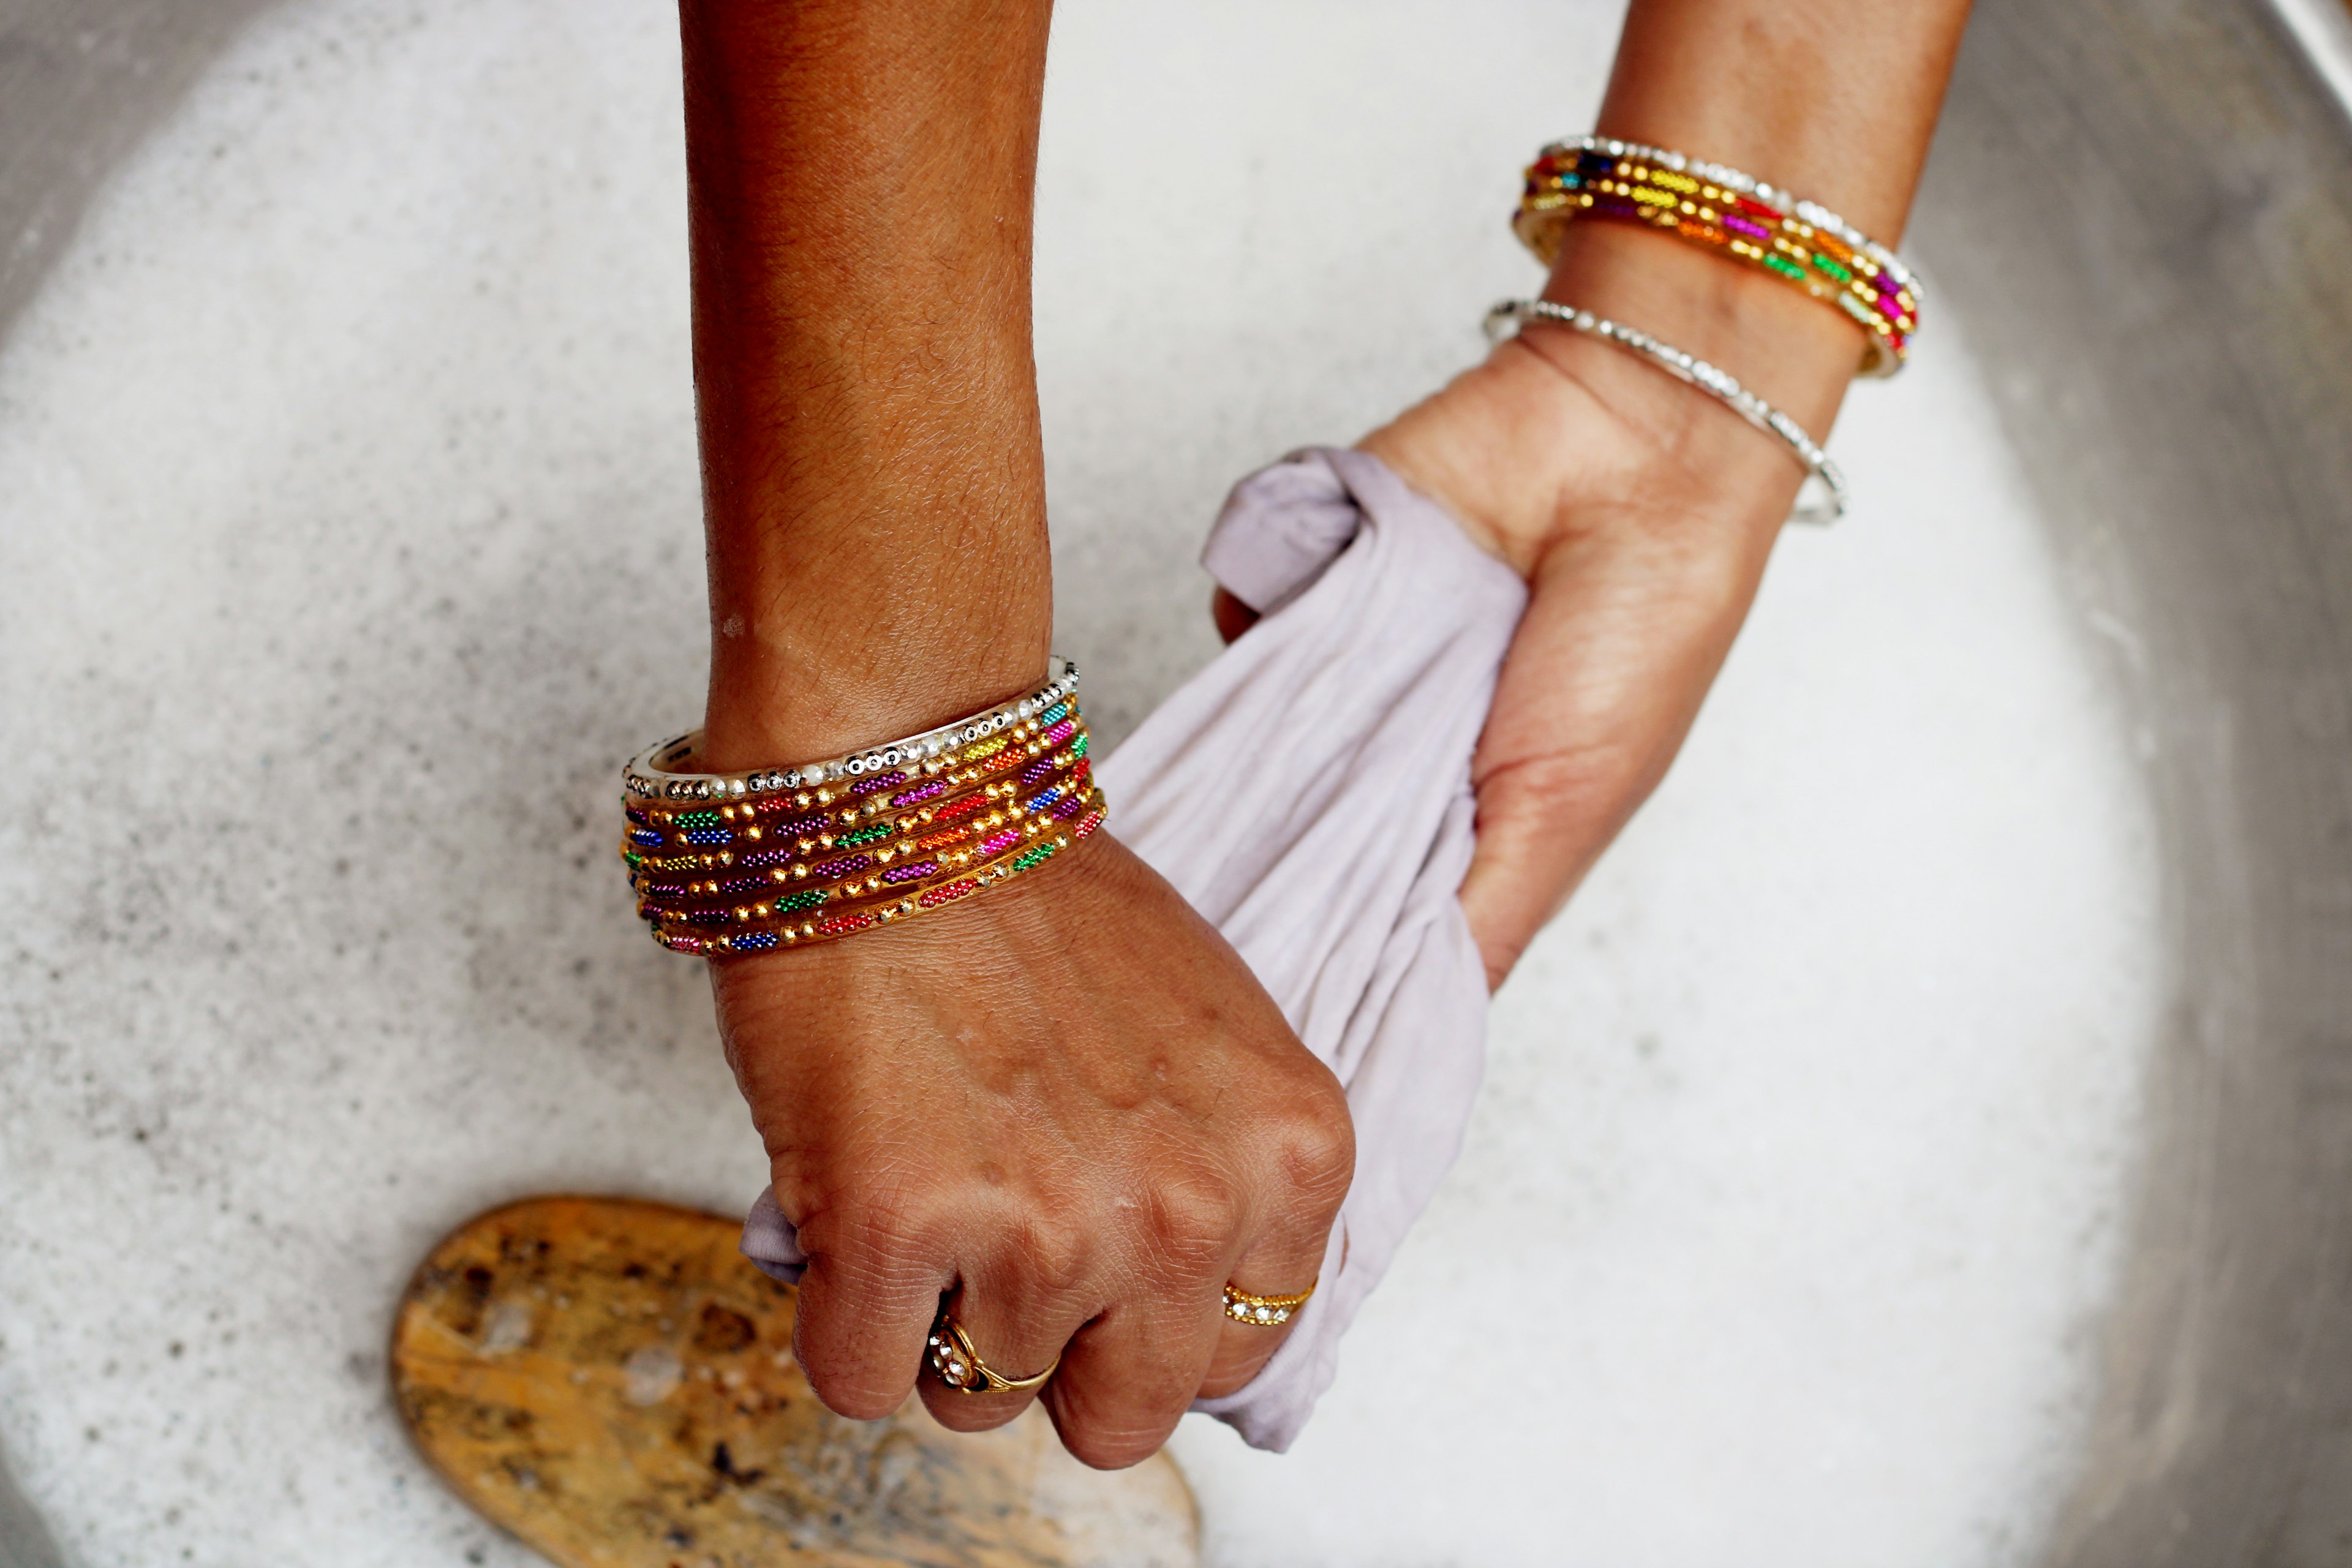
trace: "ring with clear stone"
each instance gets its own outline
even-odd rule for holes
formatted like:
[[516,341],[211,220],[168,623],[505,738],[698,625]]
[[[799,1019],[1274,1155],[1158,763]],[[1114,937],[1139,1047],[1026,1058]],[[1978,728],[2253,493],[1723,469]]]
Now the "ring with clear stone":
[[935,1373],[950,1387],[965,1394],[1027,1391],[1043,1385],[1059,1367],[1059,1355],[1043,1371],[1030,1377],[1007,1377],[988,1367],[977,1352],[969,1335],[944,1308],[934,1323],[928,1343],[929,1363]]
[[1258,1295],[1242,1291],[1229,1284],[1224,1287],[1223,1302],[1224,1314],[1234,1321],[1255,1327],[1277,1327],[1286,1323],[1313,1295],[1317,1287],[1312,1283],[1305,1291],[1287,1295]]

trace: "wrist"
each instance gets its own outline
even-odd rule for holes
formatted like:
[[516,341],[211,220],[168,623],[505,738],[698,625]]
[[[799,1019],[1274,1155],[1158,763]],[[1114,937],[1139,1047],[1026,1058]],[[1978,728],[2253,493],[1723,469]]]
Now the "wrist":
[[[1620,224],[1590,223],[1570,229],[1541,297],[1632,326],[1724,371],[1801,425],[1816,441],[1825,441],[1864,348],[1864,334],[1851,322],[1766,274],[1737,266],[1665,236]],[[1780,444],[1748,426],[1710,395],[1660,373],[1620,347],[1540,324],[1523,337],[1526,349],[1591,391],[1622,426],[1651,474],[1673,474],[1700,500],[1714,500],[1761,528],[1778,529],[1804,472]]]
[[1041,582],[1034,595],[962,595],[950,603],[917,604],[893,623],[854,629],[781,616],[753,625],[724,611],[716,616],[701,756],[703,766],[720,772],[793,763],[844,752],[930,729],[1020,695],[1043,679],[1050,649],[1050,589]]
[[[1470,371],[1361,443],[1417,489],[1442,503],[1475,542],[1531,579],[1554,549],[1602,531],[1630,527],[1667,532],[1685,552],[1708,543],[1761,564],[1805,476],[1790,452],[1714,399],[1615,345],[1534,322]],[[1861,356],[1861,334],[1852,324],[1775,280],[1643,230],[1595,222],[1570,229],[1544,297],[1634,326],[1724,369],[1822,439]]]
[[712,528],[710,676],[706,705],[704,762],[712,770],[729,771],[837,754],[939,725],[1015,696],[1045,677],[1053,622],[1051,578],[1042,501],[957,508],[934,486],[919,494],[872,492],[864,503],[869,516],[849,528],[810,518],[762,528],[734,525]]
[[953,344],[966,355],[940,376],[950,388],[856,385],[847,373],[813,379],[834,387],[819,429],[784,422],[748,430],[706,418],[703,439],[709,555],[711,656],[703,756],[720,772],[835,754],[935,726],[1017,694],[1043,679],[1053,625],[1050,554],[1034,401],[1005,384],[1004,355],[965,339]]

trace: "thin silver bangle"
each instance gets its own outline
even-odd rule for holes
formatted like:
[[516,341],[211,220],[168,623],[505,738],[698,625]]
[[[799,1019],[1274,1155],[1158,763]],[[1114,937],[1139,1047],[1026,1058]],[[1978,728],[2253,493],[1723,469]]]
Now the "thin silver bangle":
[[650,746],[625,766],[625,792],[631,800],[657,801],[726,800],[852,779],[934,759],[1025,721],[1062,701],[1076,689],[1080,674],[1076,665],[1057,655],[1050,657],[1046,683],[1027,695],[917,735],[819,762],[728,774],[673,773],[674,764],[690,760],[700,746],[702,731],[689,732]]
[[1823,450],[1794,419],[1744,388],[1737,379],[1709,363],[1664,343],[1648,333],[1580,310],[1546,300],[1507,300],[1495,306],[1485,317],[1485,330],[1490,341],[1501,341],[1504,322],[1520,325],[1538,321],[1563,326],[1611,342],[1642,357],[1667,374],[1715,397],[1752,426],[1784,443],[1806,468],[1809,480],[1818,481],[1821,492],[1809,501],[1801,498],[1789,514],[1789,521],[1826,525],[1842,518],[1851,495],[1842,472]]

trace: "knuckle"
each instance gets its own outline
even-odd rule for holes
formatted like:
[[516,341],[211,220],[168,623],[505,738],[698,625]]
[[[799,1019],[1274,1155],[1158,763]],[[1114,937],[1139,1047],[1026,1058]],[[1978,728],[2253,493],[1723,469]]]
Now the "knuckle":
[[1335,1109],[1316,1104],[1307,1113],[1287,1117],[1274,1136],[1275,1166],[1286,1183],[1301,1196],[1336,1204],[1348,1189],[1353,1175],[1355,1147],[1352,1123],[1342,1100]]
[[1087,1431],[1064,1436],[1065,1446],[1075,1458],[1092,1468],[1108,1471],[1130,1468],[1150,1458],[1161,1446],[1162,1441],[1156,1434],[1142,1436]]
[[1336,1206],[1351,1184],[1355,1157],[1354,1126],[1346,1096],[1334,1073],[1301,1049],[1291,1054],[1284,1079],[1264,1100],[1246,1142],[1245,1168],[1252,1171],[1270,1201],[1286,1208],[1298,1204]]
[[948,1388],[928,1377],[918,1384],[924,1407],[941,1426],[957,1432],[982,1432],[1006,1426],[1024,1412],[1031,1401],[1026,1398],[1017,1400],[1003,1396],[975,1399]]
[[906,1186],[860,1184],[839,1190],[803,1231],[803,1246],[814,1255],[829,1254],[853,1264],[865,1259],[882,1264],[917,1258],[926,1253],[936,1231],[935,1206]]
[[1595,824],[1612,822],[1628,813],[1654,780],[1643,781],[1654,765],[1662,772],[1663,763],[1637,736],[1626,735],[1588,740],[1570,750],[1517,758],[1489,767],[1477,780],[1482,818],[1499,811],[1545,823]]
[[892,1413],[903,1400],[906,1388],[878,1375],[857,1357],[821,1342],[821,1337],[795,1333],[794,1355],[813,1391],[826,1408],[845,1418],[874,1421]]
[[1067,1400],[1055,1402],[1053,1410],[1057,1430],[1066,1451],[1090,1468],[1104,1470],[1123,1469],[1139,1463],[1160,1451],[1183,1406],[1181,1403],[1162,1420],[1139,1410],[1117,1416],[1090,1410]]
[[1020,1226],[1018,1245],[1020,1262],[1036,1287],[1049,1295],[1061,1295],[1076,1289],[1091,1272],[1095,1253],[1093,1227],[1063,1216],[1047,1214],[1033,1214]]
[[903,1395],[877,1389],[857,1379],[839,1376],[823,1376],[815,1368],[808,1368],[809,1384],[822,1404],[836,1415],[857,1421],[878,1420],[892,1415],[903,1401]]
[[1242,1195],[1234,1182],[1216,1171],[1198,1168],[1163,1176],[1152,1193],[1151,1221],[1161,1251],[1181,1261],[1210,1263],[1223,1256],[1238,1226],[1242,1209]]

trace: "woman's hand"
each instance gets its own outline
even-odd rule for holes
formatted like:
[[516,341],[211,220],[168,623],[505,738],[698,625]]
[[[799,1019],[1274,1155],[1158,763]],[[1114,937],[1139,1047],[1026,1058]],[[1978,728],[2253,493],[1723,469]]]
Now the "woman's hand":
[[[1460,897],[1496,985],[1665,772],[1737,634],[1802,474],[1786,450],[1709,398],[1616,348],[1538,325],[1361,444],[1445,507],[1475,541],[1521,571],[1532,589],[1473,768],[1479,806],[1477,851]],[[1598,122],[1605,133],[1731,163],[1828,204],[1885,244],[1898,243],[1967,16],[1967,0],[1923,0],[1895,7],[1853,0],[1633,0]],[[1825,439],[1864,343],[1852,323],[1776,280],[1644,228],[1583,221],[1570,227],[1544,296],[1629,323],[1719,366]]]
[[[915,1387],[943,1294],[990,1368],[1017,1379],[1063,1359],[1043,1396],[1069,1451],[1097,1468],[1132,1465],[1158,1449],[1194,1396],[1235,1390],[1270,1357],[1284,1331],[1234,1324],[1221,1311],[1225,1283],[1259,1294],[1298,1292],[1313,1282],[1353,1166],[1350,1124],[1339,1084],[1301,1045],[1232,949],[1160,878],[1105,835],[1011,885],[909,923],[815,948],[712,964],[726,1052],[770,1155],[776,1199],[812,1260],[800,1289],[795,1352],[823,1401],[854,1418],[886,1415]],[[1009,1422],[1031,1399],[1029,1393],[961,1394],[922,1376],[924,1402],[945,1426],[973,1430]]]
[[[1443,504],[1475,542],[1528,578],[1531,598],[1507,659],[1474,765],[1478,844],[1460,899],[1495,986],[1664,774],[1734,639],[1803,473],[1787,451],[1713,400],[1612,346],[1539,323],[1496,348],[1486,360],[1360,443],[1418,490]],[[1738,374],[1814,431],[1826,429],[1860,352],[1860,335],[1830,311],[1764,278],[1646,232],[1592,226],[1577,230],[1546,295],[1638,324]],[[1221,597],[1216,618],[1228,637],[1248,624],[1248,612]]]

